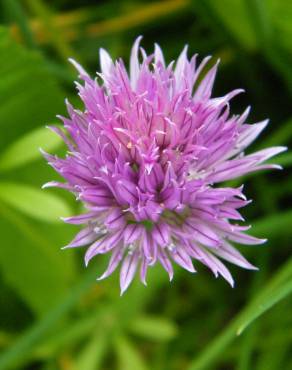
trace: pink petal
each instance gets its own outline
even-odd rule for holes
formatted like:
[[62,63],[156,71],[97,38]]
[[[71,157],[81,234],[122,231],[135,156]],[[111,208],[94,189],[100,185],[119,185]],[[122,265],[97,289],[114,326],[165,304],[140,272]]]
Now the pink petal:
[[121,268],[120,275],[120,281],[121,295],[124,293],[132,281],[134,277],[137,267],[139,259],[139,253],[140,252],[136,251],[132,254],[128,254],[126,258],[125,258]]
[[91,225],[91,227],[87,227],[79,232],[69,244],[62,248],[63,249],[79,247],[84,246],[90,243],[91,243],[98,238],[98,236],[94,231],[92,227]]

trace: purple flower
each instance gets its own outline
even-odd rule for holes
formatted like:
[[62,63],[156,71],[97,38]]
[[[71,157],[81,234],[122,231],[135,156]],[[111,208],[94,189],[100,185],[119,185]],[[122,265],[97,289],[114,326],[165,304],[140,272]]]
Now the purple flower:
[[148,267],[160,262],[172,280],[174,262],[191,272],[195,272],[192,260],[197,260],[209,267],[216,276],[221,275],[233,286],[232,276],[221,260],[225,260],[247,269],[256,269],[233,247],[233,242],[243,244],[260,244],[265,241],[244,233],[249,227],[237,224],[242,218],[238,210],[249,203],[242,192],[242,188],[218,187],[217,183],[224,182],[257,170],[280,167],[263,162],[286,149],[282,147],[272,147],[245,156],[243,151],[265,128],[267,121],[252,124],[245,123],[249,112],[249,107],[240,115],[229,115],[229,101],[243,90],[235,90],[222,97],[212,98],[211,93],[217,69],[218,62],[200,79],[209,57],[197,64],[197,55],[188,60],[186,46],[175,63],[165,64],[163,54],[158,44],[150,57],[139,45],[140,36],[134,44],[131,54],[129,76],[121,59],[114,62],[105,50],[100,50],[101,71],[93,80],[80,65],[71,60],[84,83],[76,85],[85,107],[83,111],[75,109],[67,102],[69,118],[60,117],[64,123],[65,133],[57,127],[52,127],[63,139],[69,149],[65,159],[45,154],[50,165],[65,179],[66,183],[51,182],[45,185],[64,188],[75,194],[88,212],[63,220],[72,224],[85,224],[83,228],[65,249],[89,245],[85,255],[86,266],[95,255],[110,253],[108,268],[99,279],[107,278],[121,263],[120,276],[121,294],[126,290],[138,269],[141,281],[145,284]]

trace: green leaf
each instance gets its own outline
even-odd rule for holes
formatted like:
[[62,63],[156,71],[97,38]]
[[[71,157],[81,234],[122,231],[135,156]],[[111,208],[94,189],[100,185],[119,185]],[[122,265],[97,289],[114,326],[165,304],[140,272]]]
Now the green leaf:
[[[54,334],[55,327],[59,320],[65,316],[68,312],[74,308],[82,296],[86,294],[101,271],[98,271],[94,268],[87,272],[80,282],[70,290],[70,292],[63,297],[56,306],[51,309],[46,315],[29,328],[4,352],[0,356],[0,370],[7,370],[16,365],[25,362],[31,355],[36,347],[37,357],[50,356],[52,352],[56,351],[56,345],[62,348],[63,345],[70,345],[74,339],[81,340],[96,324],[100,317],[90,317],[78,322],[74,319],[74,323],[71,327],[72,331],[68,329],[67,335],[63,333],[56,335],[56,343],[53,344],[49,337],[49,343],[42,342],[50,333]],[[134,284],[133,288],[127,295],[120,299],[118,290],[110,289],[115,292],[109,304],[101,305],[98,301],[98,307],[103,315],[101,322],[107,324],[115,331],[115,322],[127,327],[128,320],[131,320],[137,312],[140,312],[151,299],[155,293],[167,279],[160,269],[154,268],[149,274],[150,280],[147,290],[141,283]],[[122,339],[116,347],[122,349],[126,347],[125,353],[135,353],[131,358],[139,358],[136,363],[142,363],[139,353],[137,355],[136,349],[132,350],[132,345],[126,345]],[[145,370],[145,367],[135,368],[138,370]],[[101,325],[98,322],[98,329]]]
[[[291,19],[292,12],[291,1],[283,1],[273,0],[269,1],[253,0],[245,0],[247,9],[248,9],[250,22],[253,28],[258,41],[259,48],[263,53],[271,66],[281,74],[286,85],[291,92],[292,77],[291,68],[291,44],[290,46],[290,50],[284,50],[283,45],[283,40],[291,38],[291,32],[285,33],[281,33],[281,28],[277,30],[277,20],[284,18],[288,15]],[[274,5],[276,4],[284,4],[284,8],[280,6],[280,12]]]
[[292,32],[292,25],[291,21],[292,15],[292,4],[290,0],[280,0],[282,1],[274,0],[267,0],[264,2],[267,8],[270,17],[273,23],[274,27],[274,36],[279,43],[291,54],[292,48],[291,42]]
[[241,334],[246,327],[277,303],[292,293],[292,259],[290,259],[274,276],[266,286],[262,288],[259,294],[248,304],[243,309],[231,322],[206,348],[199,356],[193,360],[187,370],[200,370],[209,369],[211,365],[215,363],[216,360],[226,348],[237,336]]
[[24,334],[20,336],[18,340],[3,353],[0,356],[0,370],[7,370],[20,363],[30,354],[31,347],[39,343],[58,321],[66,315],[76,304],[82,296],[84,296],[92,285],[95,279],[96,273],[95,269],[91,270],[89,269],[78,284],[72,288],[70,290],[66,295],[61,298],[59,303],[45,316],[29,328]]
[[98,310],[92,315],[80,318],[76,321],[77,320],[70,321],[61,326],[57,332],[53,331],[48,336],[47,334],[45,342],[38,346],[34,352],[36,359],[44,359],[48,357],[56,357],[57,355],[76,343],[76,342],[85,341],[92,333],[97,327],[99,331],[102,323],[104,319],[104,315],[102,315],[102,312],[107,311],[108,307],[102,306],[100,304]]
[[251,229],[251,234],[260,236],[264,236],[269,238],[274,237],[274,238],[284,233],[287,235],[291,235],[292,231],[291,225],[292,223],[292,210],[288,210],[290,211],[283,212],[276,214],[270,216],[256,221]]
[[257,45],[256,37],[250,23],[249,16],[247,9],[245,5],[245,0],[208,0],[205,4],[209,9],[212,12],[216,15],[221,22],[232,37],[243,47],[249,50],[256,49]]
[[64,94],[58,85],[56,79],[51,74],[43,57],[35,51],[29,50],[18,44],[10,38],[9,33],[5,28],[0,27],[0,53],[1,57],[0,62],[0,94],[1,98],[0,111],[0,130],[1,128],[0,143],[1,151],[18,137],[38,126],[42,126],[54,120],[57,113],[64,113]]
[[290,294],[291,294],[292,290],[292,277],[288,282],[267,293],[266,299],[259,300],[249,307],[241,321],[240,325],[238,327],[237,331],[237,335],[240,335],[250,324],[264,313],[273,306],[280,301]]
[[172,339],[176,336],[177,332],[177,326],[171,321],[164,318],[151,316],[142,316],[135,318],[131,321],[129,329],[135,334],[148,339],[158,341],[167,341]]
[[34,188],[28,185],[24,185],[15,183],[4,182],[0,182],[0,199],[7,204],[31,217],[33,217],[39,220],[49,222],[59,222],[60,216],[69,216],[72,212],[66,202],[61,198],[53,194],[48,193],[43,190]]
[[72,280],[74,272],[74,265],[72,255],[64,253],[60,250],[60,246],[52,242],[50,230],[41,231],[39,227],[25,218],[20,214],[11,209],[0,201],[0,214],[1,218],[0,231],[2,241],[0,251],[0,261],[1,275],[5,281],[37,315],[41,315],[49,309],[59,299],[63,296]]
[[118,366],[120,370],[146,370],[147,368],[145,363],[141,355],[135,345],[128,340],[124,335],[118,335],[115,341],[115,349],[117,354],[118,362]]
[[39,148],[49,151],[58,148],[62,143],[62,139],[57,135],[48,129],[44,127],[34,130],[23,136],[10,145],[0,156],[0,170],[9,170],[14,169],[19,166],[29,163],[34,160],[41,158]]
[[79,353],[74,362],[73,369],[76,370],[84,369],[89,370],[96,370],[100,369],[101,364],[106,352],[108,345],[108,339],[103,331],[99,331],[99,333],[94,335],[88,342],[80,353]]

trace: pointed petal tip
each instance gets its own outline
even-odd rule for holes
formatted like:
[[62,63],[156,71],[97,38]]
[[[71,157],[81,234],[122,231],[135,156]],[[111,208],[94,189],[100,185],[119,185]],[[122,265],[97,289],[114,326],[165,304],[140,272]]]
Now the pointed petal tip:
[[250,263],[249,267],[246,267],[246,269],[254,271],[259,271],[259,268],[258,267],[251,264]]
[[143,35],[138,35],[139,36],[135,39],[134,43],[136,44],[139,44],[143,38]]
[[263,244],[267,242],[269,240],[266,238],[260,239],[261,243],[259,244]]
[[95,281],[100,281],[106,278],[105,274],[103,274],[95,279],[97,280]]
[[41,189],[45,189],[53,187],[56,187],[57,185],[58,184],[54,181],[49,181],[51,182],[48,182],[42,185],[41,188]]
[[84,76],[88,77],[88,74],[80,64],[72,58],[68,58],[68,60],[74,67],[79,73],[80,77],[86,77]]
[[123,287],[123,289],[121,286],[120,291],[120,297],[122,297],[126,291],[127,289],[127,287]]
[[280,153],[288,150],[288,147],[286,146],[279,146],[275,148],[278,148],[279,152]]

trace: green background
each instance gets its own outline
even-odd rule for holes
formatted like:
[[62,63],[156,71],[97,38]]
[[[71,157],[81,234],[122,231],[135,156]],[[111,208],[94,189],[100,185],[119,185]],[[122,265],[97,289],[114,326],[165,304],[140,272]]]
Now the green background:
[[23,0],[0,0],[0,241],[0,369],[53,370],[204,370],[292,370],[292,299],[292,268],[291,247],[292,225],[292,154],[288,151],[273,160],[285,167],[283,171],[264,172],[231,182],[233,187],[245,183],[246,195],[255,201],[242,212],[252,225],[252,234],[270,239],[265,245],[239,248],[260,269],[257,273],[230,266],[237,285],[232,289],[221,279],[215,279],[207,269],[195,263],[199,273],[194,275],[177,268],[174,281],[170,284],[165,272],[158,266],[150,270],[147,288],[136,279],[125,295],[120,298],[117,273],[105,281],[96,283],[95,279],[103,271],[106,260],[97,257],[86,270],[83,261],[83,249],[60,251],[77,231],[77,227],[62,224],[58,217],[78,213],[78,205],[70,195],[61,190],[41,190],[41,184],[59,178],[40,156],[39,148],[63,154],[64,148],[57,137],[43,126],[58,122],[55,114],[65,114],[64,97],[77,106],[81,106],[74,88],[76,73],[66,59],[73,56],[93,75],[98,68],[98,49],[103,46],[115,57],[123,57],[127,64],[131,45],[137,36],[143,34],[143,47],[150,53],[155,42],[161,44],[168,62],[175,59],[185,44],[189,44],[189,54],[213,55],[213,60],[221,59],[214,95],[220,96],[240,86],[247,91],[232,103],[232,111],[239,114],[248,105],[252,106],[250,119],[253,123],[270,117],[270,125],[249,151],[273,145],[290,145],[292,136],[292,2],[288,0],[167,0],[163,1]]

